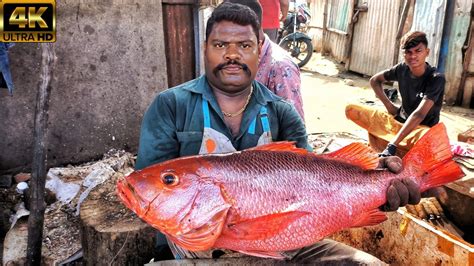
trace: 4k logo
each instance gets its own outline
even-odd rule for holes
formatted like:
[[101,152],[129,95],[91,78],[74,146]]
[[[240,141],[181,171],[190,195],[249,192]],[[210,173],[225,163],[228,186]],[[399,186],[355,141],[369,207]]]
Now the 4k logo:
[[0,0],[0,42],[56,42],[56,7],[55,0]]

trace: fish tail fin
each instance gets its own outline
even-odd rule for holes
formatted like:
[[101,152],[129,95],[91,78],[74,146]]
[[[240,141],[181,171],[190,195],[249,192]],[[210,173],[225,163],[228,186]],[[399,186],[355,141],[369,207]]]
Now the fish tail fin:
[[464,176],[464,174],[460,167],[452,160],[453,155],[452,154],[448,136],[444,124],[440,123],[431,128],[410,150],[403,158],[403,163],[407,169],[421,179],[420,188],[422,192],[427,190],[456,180]]

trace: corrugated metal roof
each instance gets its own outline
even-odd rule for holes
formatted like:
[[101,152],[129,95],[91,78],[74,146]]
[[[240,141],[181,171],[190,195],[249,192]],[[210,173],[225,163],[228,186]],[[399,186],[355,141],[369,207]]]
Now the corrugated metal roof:
[[395,47],[395,42],[401,9],[402,0],[367,0],[368,11],[359,14],[359,21],[355,24],[352,45],[349,69],[362,74],[373,75],[381,70],[386,69],[392,66],[393,62]]

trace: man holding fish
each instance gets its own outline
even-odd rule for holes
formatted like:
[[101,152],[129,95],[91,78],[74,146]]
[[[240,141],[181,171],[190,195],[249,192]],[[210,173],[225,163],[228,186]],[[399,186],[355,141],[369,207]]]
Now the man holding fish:
[[[144,178],[149,182],[161,179],[162,185],[172,187],[179,184],[178,173],[170,172],[155,177],[146,173],[149,166],[180,157],[202,154],[222,153],[232,153],[268,144],[277,141],[293,141],[297,147],[311,151],[303,121],[293,106],[281,98],[273,94],[263,85],[255,80],[262,43],[259,36],[260,26],[258,17],[249,7],[234,3],[223,3],[216,8],[207,22],[205,48],[205,75],[178,86],[159,93],[146,112],[142,125],[136,166],[137,170],[143,169]],[[290,252],[267,253],[238,250],[243,253],[262,257],[285,258],[295,262],[340,262],[378,264],[383,263],[373,256],[328,239],[323,239],[314,245]],[[385,195],[387,202],[382,209],[387,210],[395,210],[400,206],[418,203],[420,199],[419,185],[410,179],[395,178],[391,180]],[[127,206],[136,205],[145,196],[137,196],[141,189],[145,189],[147,185],[137,186],[131,191],[132,184],[123,182],[119,184],[120,196],[127,202]],[[399,157],[369,159],[371,165],[388,167],[392,172],[400,172],[402,167]],[[176,258],[203,258],[218,254],[209,252],[189,252],[170,242]],[[201,243],[196,240],[171,238],[184,246],[201,250],[208,249],[208,243]],[[224,213],[228,213],[228,202],[216,206],[214,219],[222,220]],[[291,212],[286,216],[275,219],[284,224],[307,213],[305,212]],[[175,195],[176,208],[182,208],[183,212],[190,207],[183,203],[188,197],[184,193],[181,197]],[[148,206],[145,212],[142,205],[133,210],[142,218],[151,214]],[[208,204],[200,198],[194,198],[194,204]],[[209,193],[221,193],[226,190],[221,187],[221,191],[209,188]],[[165,228],[178,228],[176,223],[165,224]],[[220,222],[215,229],[216,234],[223,230]],[[181,213],[182,221],[193,218]],[[162,213],[157,219],[162,221],[166,215]],[[164,228],[144,219],[157,228]],[[208,238],[217,237],[211,232]],[[186,168],[188,164],[181,164],[182,169]],[[302,149],[296,149],[296,153],[301,153]],[[207,226],[200,230],[211,230]],[[198,191],[207,191],[206,187]]]

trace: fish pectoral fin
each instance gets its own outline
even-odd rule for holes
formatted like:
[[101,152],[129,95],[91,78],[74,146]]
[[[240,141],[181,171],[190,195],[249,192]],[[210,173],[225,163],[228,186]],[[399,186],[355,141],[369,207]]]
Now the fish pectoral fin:
[[207,250],[213,247],[216,241],[219,237],[224,227],[225,223],[225,218],[228,212],[228,208],[223,208],[223,210],[215,214],[212,220],[198,228],[189,231],[182,234],[177,234],[173,235],[169,234],[166,234],[173,242],[186,249],[192,251],[200,251]]
[[189,251],[193,251],[194,252],[207,250],[211,249],[215,241],[202,241],[205,239],[202,239],[198,241],[193,241],[192,239],[179,237],[175,237],[171,235],[167,235],[168,238],[173,242],[179,246]]
[[241,240],[262,240],[276,235],[287,228],[293,222],[306,215],[310,214],[310,212],[300,211],[289,211],[291,212],[286,212],[267,215],[251,219],[230,223],[224,228],[223,233],[224,236]]
[[239,252],[247,255],[264,258],[270,258],[277,259],[281,260],[286,259],[280,252],[276,251],[254,251],[236,250]]
[[379,159],[378,157],[371,148],[362,143],[352,143],[336,151],[322,155],[321,156],[338,160],[352,164],[360,167],[365,170],[372,170],[378,168]]
[[199,230],[191,232],[181,235],[172,235],[166,234],[173,242],[186,249],[192,251],[200,251],[207,250],[213,247],[214,244],[219,236],[222,229],[224,223],[214,223],[206,228],[205,230]]
[[253,150],[274,151],[288,151],[300,154],[306,155],[307,154],[311,154],[305,149],[299,148],[295,146],[295,142],[283,141],[278,141],[280,142],[275,142],[268,144],[258,146],[253,148],[247,149],[248,150]]
[[361,214],[354,220],[354,225],[353,223],[352,227],[359,227],[376,225],[387,220],[387,215],[378,209],[374,209],[372,210]]

